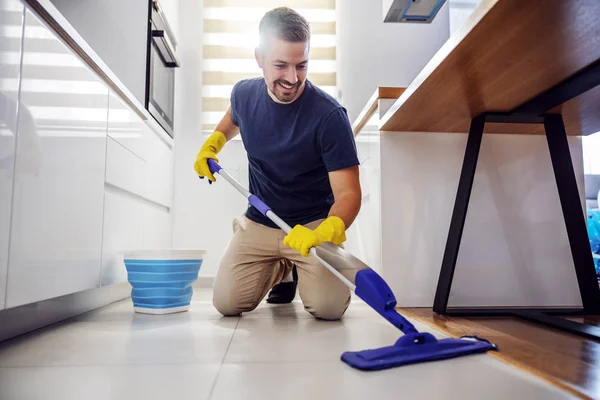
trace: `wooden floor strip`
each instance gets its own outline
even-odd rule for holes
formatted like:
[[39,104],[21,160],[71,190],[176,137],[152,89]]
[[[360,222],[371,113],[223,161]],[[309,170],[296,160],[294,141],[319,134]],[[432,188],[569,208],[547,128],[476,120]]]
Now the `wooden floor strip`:
[[436,315],[431,308],[398,308],[399,312],[430,327],[456,338],[465,335],[476,335],[491,341],[499,346],[499,351],[489,351],[488,355],[530,373],[579,398],[592,399],[600,397],[600,343],[524,321],[512,318],[467,318],[447,317]]

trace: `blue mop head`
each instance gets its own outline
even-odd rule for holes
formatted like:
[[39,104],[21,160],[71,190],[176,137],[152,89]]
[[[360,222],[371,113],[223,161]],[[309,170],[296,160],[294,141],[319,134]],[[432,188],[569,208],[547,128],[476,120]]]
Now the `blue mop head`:
[[497,346],[484,339],[465,336],[459,339],[449,338],[439,340],[429,333],[412,333],[401,337],[394,345],[380,348],[353,352],[342,353],[341,360],[354,368],[362,370],[381,370],[410,364],[447,359],[478,353],[482,353],[491,350],[498,350]]
[[372,269],[358,271],[355,280],[356,286],[355,293],[389,322],[405,334],[392,346],[360,351],[343,353],[341,357],[342,361],[355,368],[363,370],[380,370],[410,364],[447,359],[499,349],[496,345],[475,336],[464,336],[459,339],[451,338],[438,340],[432,334],[418,331],[409,321],[396,311],[396,300],[390,288],[380,276]]

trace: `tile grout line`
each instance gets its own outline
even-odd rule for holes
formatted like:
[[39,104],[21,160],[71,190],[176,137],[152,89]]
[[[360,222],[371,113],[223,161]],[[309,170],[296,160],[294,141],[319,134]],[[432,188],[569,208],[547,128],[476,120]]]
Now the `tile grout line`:
[[229,342],[222,360],[220,364],[219,369],[215,377],[207,398],[207,400],[208,400],[212,399],[220,374],[221,371],[225,363],[225,360],[227,356],[229,350],[236,333],[241,317],[238,317],[238,319],[235,326],[234,331]]

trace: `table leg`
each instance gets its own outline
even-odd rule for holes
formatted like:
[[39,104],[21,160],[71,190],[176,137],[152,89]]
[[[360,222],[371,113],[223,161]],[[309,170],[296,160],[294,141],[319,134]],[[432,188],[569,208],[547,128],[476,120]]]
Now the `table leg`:
[[485,123],[485,115],[483,114],[472,120],[466,146],[465,153],[459,183],[444,254],[442,264],[439,280],[434,301],[433,311],[437,313],[443,314],[446,310],[456,264],[466,217],[478,159]]

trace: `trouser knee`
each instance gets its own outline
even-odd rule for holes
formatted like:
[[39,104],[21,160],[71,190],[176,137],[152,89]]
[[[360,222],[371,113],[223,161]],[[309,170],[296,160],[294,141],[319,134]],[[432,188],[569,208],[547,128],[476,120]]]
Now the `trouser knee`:
[[238,316],[245,312],[249,312],[255,309],[258,305],[258,303],[246,304],[242,304],[234,298],[228,296],[218,295],[216,292],[213,296],[213,305],[216,310],[224,316]]
[[306,310],[316,318],[326,320],[333,321],[341,319],[345,313],[349,305],[350,301],[350,297],[348,297],[346,301],[338,301],[320,302],[318,301],[305,308]]

